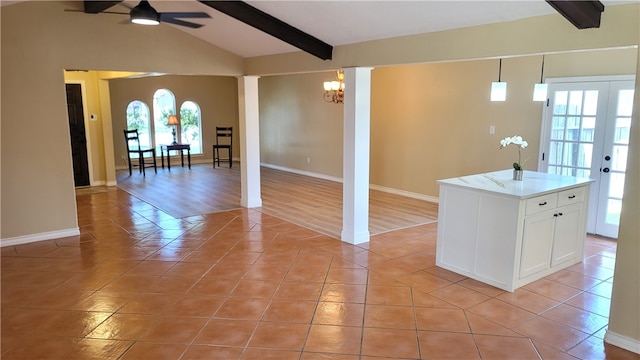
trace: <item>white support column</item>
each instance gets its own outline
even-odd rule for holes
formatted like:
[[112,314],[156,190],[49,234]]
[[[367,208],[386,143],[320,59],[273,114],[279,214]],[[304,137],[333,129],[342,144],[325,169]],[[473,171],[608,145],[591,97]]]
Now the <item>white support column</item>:
[[370,102],[371,68],[344,68],[345,80],[344,110],[343,187],[343,227],[341,235],[341,240],[355,245],[370,241],[370,233],[368,228],[369,212],[369,174],[370,142]]
[[262,206],[261,194],[260,163],[259,122],[259,113],[258,76],[244,76],[238,78],[239,125],[241,181],[241,206],[249,208],[258,207]]

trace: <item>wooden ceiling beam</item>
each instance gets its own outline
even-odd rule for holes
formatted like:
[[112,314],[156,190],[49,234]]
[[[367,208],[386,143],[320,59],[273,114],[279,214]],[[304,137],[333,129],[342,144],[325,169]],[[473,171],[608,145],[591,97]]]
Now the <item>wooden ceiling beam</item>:
[[96,14],[106,10],[111,7],[122,2],[122,0],[120,1],[93,1],[85,0],[84,3],[84,12],[87,13]]
[[197,0],[210,7],[275,37],[323,60],[331,60],[333,47],[326,43],[272,16],[242,1],[209,1]]
[[561,0],[551,1],[553,0],[547,0],[545,1],[579,29],[596,28],[600,28],[601,14],[604,10],[604,5],[599,1],[583,1]]

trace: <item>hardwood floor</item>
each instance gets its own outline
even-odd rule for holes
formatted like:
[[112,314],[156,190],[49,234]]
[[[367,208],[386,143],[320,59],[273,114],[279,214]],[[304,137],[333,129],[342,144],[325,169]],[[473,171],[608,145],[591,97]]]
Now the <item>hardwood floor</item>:
[[[183,218],[240,208],[240,170],[237,163],[233,168],[221,167],[212,168],[211,164],[194,164],[191,169],[173,166],[171,170],[159,168],[157,175],[149,171],[145,177],[135,172],[131,177],[126,170],[117,172],[118,187],[177,218]],[[342,226],[342,183],[335,182],[263,167],[261,171],[261,193],[263,205],[260,211],[339,239]],[[370,205],[369,228],[372,235],[414,226],[437,222],[437,204],[429,202],[383,192],[370,190]]]

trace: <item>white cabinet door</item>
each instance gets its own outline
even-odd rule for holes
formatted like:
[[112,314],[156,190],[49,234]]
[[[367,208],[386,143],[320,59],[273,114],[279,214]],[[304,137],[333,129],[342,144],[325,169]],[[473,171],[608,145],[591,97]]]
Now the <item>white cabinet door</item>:
[[551,261],[552,268],[558,264],[575,259],[579,254],[575,253],[580,249],[579,243],[584,238],[584,234],[580,230],[580,220],[582,219],[583,203],[579,203],[567,206],[560,207],[556,210],[554,238]]
[[519,278],[523,278],[536,273],[550,268],[550,260],[554,233],[555,211],[554,209],[525,217],[521,257]]

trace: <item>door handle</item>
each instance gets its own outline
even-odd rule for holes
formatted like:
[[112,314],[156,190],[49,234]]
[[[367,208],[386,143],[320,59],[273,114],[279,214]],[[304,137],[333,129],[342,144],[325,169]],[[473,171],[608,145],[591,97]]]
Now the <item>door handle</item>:
[[606,173],[607,173],[611,170],[610,169],[606,167],[601,170]]
[[605,159],[607,161],[611,160],[611,158],[609,155],[605,156],[604,160]]

